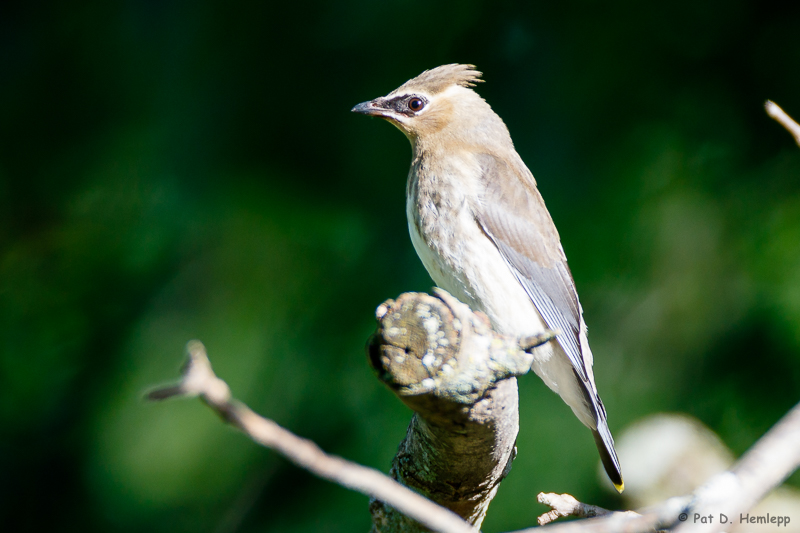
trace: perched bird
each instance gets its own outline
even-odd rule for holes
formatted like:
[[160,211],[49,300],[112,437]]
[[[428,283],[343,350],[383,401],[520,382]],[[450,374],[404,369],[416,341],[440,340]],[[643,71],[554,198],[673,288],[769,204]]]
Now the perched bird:
[[472,88],[482,75],[472,65],[448,64],[424,72],[387,95],[355,106],[351,111],[385,119],[405,133],[412,146],[413,155],[407,183],[407,215],[411,239],[418,254],[435,283],[472,308],[487,314],[496,330],[514,336],[537,334],[546,328],[563,333],[537,352],[532,368],[541,379],[564,400],[582,423],[592,430],[606,472],[620,493],[623,489],[622,475],[604,408],[597,391],[592,370],[593,359],[576,290],[557,231],[530,172],[515,149],[505,123]]

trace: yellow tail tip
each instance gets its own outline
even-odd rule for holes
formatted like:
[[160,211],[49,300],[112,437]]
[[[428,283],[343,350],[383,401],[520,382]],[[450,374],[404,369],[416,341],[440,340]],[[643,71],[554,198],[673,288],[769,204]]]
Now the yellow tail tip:
[[619,484],[614,484],[615,487],[618,492],[618,493],[622,493],[624,490],[624,481]]

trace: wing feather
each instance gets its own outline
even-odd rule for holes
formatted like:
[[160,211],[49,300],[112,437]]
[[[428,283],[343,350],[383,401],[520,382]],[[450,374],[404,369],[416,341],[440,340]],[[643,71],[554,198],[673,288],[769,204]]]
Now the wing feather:
[[524,174],[493,155],[483,153],[479,158],[483,173],[484,196],[477,219],[483,230],[495,244],[536,307],[548,327],[563,332],[556,340],[567,355],[579,379],[588,385],[588,375],[581,345],[580,332],[582,320],[580,306],[572,277],[557,233],[531,175],[520,161]]
[[604,467],[615,486],[621,492],[624,486],[619,462],[607,423],[607,414],[586,365],[592,365],[589,347],[585,345],[585,327],[582,316],[582,311],[558,234],[535,184],[533,176],[518,156],[511,164],[490,154],[478,155],[482,171],[483,197],[476,214],[476,220],[498,249],[528,295],[549,329],[559,329],[562,333],[556,339],[571,363],[586,404],[591,411],[596,425],[592,430]]

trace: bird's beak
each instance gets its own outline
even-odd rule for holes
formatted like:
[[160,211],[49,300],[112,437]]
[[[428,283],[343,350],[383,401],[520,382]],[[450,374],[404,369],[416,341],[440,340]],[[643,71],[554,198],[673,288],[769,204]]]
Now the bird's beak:
[[377,98],[373,100],[361,103],[352,108],[351,112],[357,113],[370,116],[387,117],[388,113],[387,108],[383,105],[385,101],[383,98]]

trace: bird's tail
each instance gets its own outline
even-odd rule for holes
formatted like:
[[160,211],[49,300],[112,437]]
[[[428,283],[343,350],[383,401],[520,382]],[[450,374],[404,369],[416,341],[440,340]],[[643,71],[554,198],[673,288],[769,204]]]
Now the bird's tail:
[[603,419],[597,420],[597,429],[592,431],[596,445],[598,449],[604,469],[617,490],[620,494],[624,489],[624,483],[622,476],[620,464],[614,446],[614,442],[606,421]]

